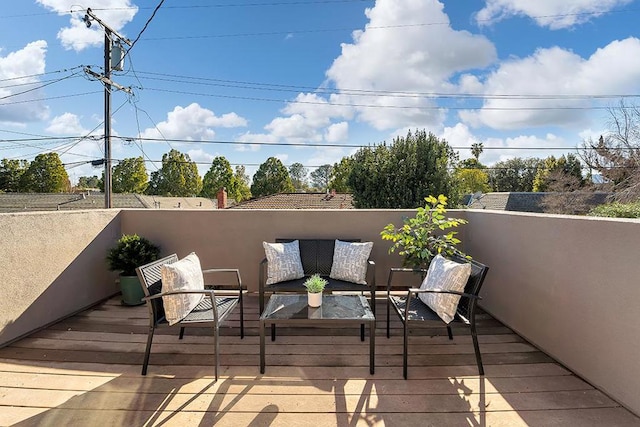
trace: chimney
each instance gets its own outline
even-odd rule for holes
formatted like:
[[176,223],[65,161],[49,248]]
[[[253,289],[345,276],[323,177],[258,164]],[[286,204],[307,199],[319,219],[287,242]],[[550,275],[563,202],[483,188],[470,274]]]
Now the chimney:
[[225,209],[227,205],[227,194],[226,189],[223,187],[218,191],[217,196],[217,205],[218,209]]

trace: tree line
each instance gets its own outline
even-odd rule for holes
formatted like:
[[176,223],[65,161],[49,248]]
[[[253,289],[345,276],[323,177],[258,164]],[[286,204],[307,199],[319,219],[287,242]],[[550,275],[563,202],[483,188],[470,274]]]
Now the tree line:
[[[636,200],[640,191],[640,112],[637,108],[629,109],[623,105],[610,111],[614,123],[612,131],[595,142],[586,140],[578,153],[546,158],[514,158],[499,162],[489,167],[479,161],[484,149],[482,142],[471,146],[472,157],[461,161],[458,154],[446,141],[425,130],[417,130],[395,138],[390,142],[363,148],[332,165],[326,164],[311,171],[299,162],[286,167],[278,158],[271,157],[261,164],[250,182],[244,166],[236,166],[235,171],[224,156],[215,157],[203,178],[199,176],[197,165],[185,154],[173,149],[163,155],[161,168],[148,174],[142,157],[124,159],[112,168],[112,189],[114,193],[133,193],[180,197],[200,196],[214,199],[220,188],[225,187],[229,196],[237,201],[279,193],[335,190],[352,193],[356,208],[414,208],[423,205],[425,196],[436,194],[448,195],[451,207],[459,203],[464,195],[479,192],[562,192],[587,193],[596,189],[590,171],[596,172],[604,179],[597,189],[611,192],[626,200]],[[56,152],[37,155],[33,162],[3,159],[0,163],[0,192],[69,192],[69,179]],[[94,177],[80,177],[78,188],[103,188],[103,178]],[[562,206],[553,207],[551,198],[548,206],[562,214]],[[586,166],[590,173],[582,174]]]

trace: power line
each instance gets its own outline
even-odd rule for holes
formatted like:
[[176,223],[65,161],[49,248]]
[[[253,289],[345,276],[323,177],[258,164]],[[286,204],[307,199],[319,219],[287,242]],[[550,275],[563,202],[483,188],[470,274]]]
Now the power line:
[[98,91],[89,92],[70,94],[57,96],[40,98],[28,100],[16,101],[0,103],[0,107],[8,105],[12,105],[33,102],[35,102],[51,100],[67,98],[83,96],[96,94],[102,92]]
[[150,23],[153,19],[165,0],[161,0],[157,6],[156,6],[151,15],[146,22],[142,29],[138,35],[131,44],[129,49],[127,53],[128,54],[138,41]]

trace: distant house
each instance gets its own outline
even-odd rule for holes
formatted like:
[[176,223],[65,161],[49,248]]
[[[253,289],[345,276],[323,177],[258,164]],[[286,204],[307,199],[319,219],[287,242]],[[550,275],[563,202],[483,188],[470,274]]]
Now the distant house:
[[[545,213],[544,198],[551,195],[559,199],[566,198],[568,204],[575,197],[575,193],[528,192],[493,192],[479,195],[479,197],[467,196],[462,203],[471,209],[485,209],[523,212],[538,213]],[[585,193],[585,206],[592,207],[605,203],[610,193],[600,192],[594,193]]]
[[[105,193],[86,192],[88,193],[0,193],[0,212],[6,213],[13,212],[93,209],[101,209],[105,207]],[[217,200],[199,197],[167,197],[132,194],[113,193],[111,199],[112,208],[164,209],[218,209]]]
[[352,193],[338,193],[332,192],[330,193],[281,193],[248,200],[231,207],[231,209],[354,209]]

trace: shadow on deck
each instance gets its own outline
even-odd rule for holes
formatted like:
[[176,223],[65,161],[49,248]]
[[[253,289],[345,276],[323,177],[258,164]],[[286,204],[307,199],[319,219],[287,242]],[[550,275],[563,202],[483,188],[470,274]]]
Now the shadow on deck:
[[109,426],[175,425],[260,426],[276,425],[353,426],[357,425],[420,426],[468,425],[541,426],[639,426],[640,419],[601,392],[579,378],[487,314],[479,314],[480,345],[486,372],[484,379],[478,376],[471,340],[465,329],[454,330],[454,341],[449,340],[443,327],[417,331],[410,337],[409,380],[402,380],[402,324],[392,315],[392,338],[385,337],[386,303],[377,300],[376,375],[369,375],[368,342],[360,342],[358,328],[280,328],[276,343],[267,342],[266,374],[259,374],[258,309],[256,296],[247,297],[245,339],[239,340],[238,313],[221,329],[221,378],[216,384],[213,376],[212,335],[208,329],[188,329],[183,342],[177,340],[178,329],[161,328],[156,334],[147,377],[140,375],[147,330],[147,307],[125,307],[115,298],[0,350],[0,425],[94,425]]

